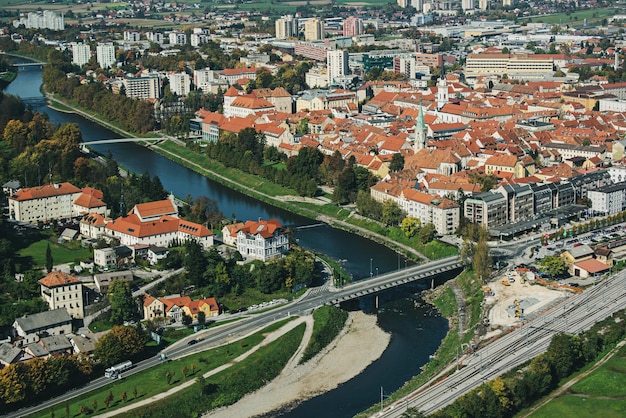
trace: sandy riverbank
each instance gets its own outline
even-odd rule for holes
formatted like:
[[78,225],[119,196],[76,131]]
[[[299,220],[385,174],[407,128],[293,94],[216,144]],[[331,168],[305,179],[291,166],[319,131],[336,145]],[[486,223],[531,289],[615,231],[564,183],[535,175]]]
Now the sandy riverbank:
[[361,373],[367,366],[380,357],[390,342],[390,336],[376,325],[376,316],[357,312],[351,312],[343,331],[325,350],[303,365],[297,365],[297,361],[290,362],[280,375],[267,385],[255,392],[246,396],[236,403],[228,407],[208,413],[205,417],[218,418],[246,418],[267,413],[310,398],[333,389]]

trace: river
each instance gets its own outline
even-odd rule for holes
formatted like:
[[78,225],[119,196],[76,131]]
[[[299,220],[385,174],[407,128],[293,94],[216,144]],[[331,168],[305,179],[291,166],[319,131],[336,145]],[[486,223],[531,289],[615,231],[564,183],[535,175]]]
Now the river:
[[[356,279],[364,279],[373,274],[388,272],[405,266],[405,258],[382,245],[354,234],[334,228],[256,200],[225,187],[169,160],[141,146],[131,143],[92,146],[97,151],[105,155],[109,150],[121,165],[136,173],[148,172],[152,175],[158,175],[165,188],[180,197],[204,195],[216,200],[221,211],[227,216],[235,215],[238,219],[277,218],[284,224],[295,228],[299,244],[304,248],[323,253],[341,262],[346,271]],[[368,367],[363,373],[336,389],[305,402],[292,411],[282,415],[296,418],[330,416],[328,411],[333,411],[332,416],[338,418],[351,416],[380,401],[380,387],[388,394],[398,389],[402,384],[420,371],[420,367],[428,361],[428,356],[434,352],[447,331],[447,321],[436,314],[414,294],[420,289],[415,285],[387,291],[379,296],[379,308],[374,307],[374,297],[362,298],[353,307],[377,314],[379,325],[392,335],[390,345],[381,358]],[[17,78],[4,92],[22,97],[27,105],[40,112],[48,114],[50,121],[56,124],[77,123],[86,142],[121,137],[113,132],[78,115],[60,112],[49,108],[39,89],[42,82],[41,67],[22,67]]]

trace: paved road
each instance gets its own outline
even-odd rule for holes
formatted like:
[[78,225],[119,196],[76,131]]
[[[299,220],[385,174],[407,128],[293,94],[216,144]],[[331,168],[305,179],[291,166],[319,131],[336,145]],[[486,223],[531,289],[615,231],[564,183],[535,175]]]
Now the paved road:
[[442,381],[424,390],[412,394],[392,404],[373,416],[378,417],[399,417],[408,407],[416,407],[427,415],[450,404],[456,399],[481,384],[511,369],[520,365],[546,350],[553,335],[560,332],[575,334],[588,329],[597,322],[624,308],[626,301],[626,271],[622,271],[580,294],[570,297],[542,315],[476,352],[463,368]]
[[[435,271],[439,268],[452,265],[458,262],[458,257],[450,257],[397,271],[368,280],[358,282],[342,288],[331,288],[329,279],[322,287],[309,289],[303,297],[291,303],[276,307],[272,310],[256,313],[238,314],[234,317],[241,317],[241,320],[202,331],[165,349],[163,353],[170,359],[177,359],[193,353],[204,351],[230,342],[256,332],[274,322],[295,315],[308,315],[316,308],[336,300],[340,297],[356,292],[365,292],[369,288],[381,288],[387,283],[400,280],[404,277],[422,274]],[[34,407],[21,410],[6,416],[11,417],[23,416],[47,409],[54,405],[73,398],[111,383],[110,379],[101,377],[82,387]],[[155,357],[140,362],[131,369],[124,373],[122,377],[134,374],[154,366],[159,363],[159,359]],[[186,344],[189,339],[197,339],[197,343],[193,345]]]

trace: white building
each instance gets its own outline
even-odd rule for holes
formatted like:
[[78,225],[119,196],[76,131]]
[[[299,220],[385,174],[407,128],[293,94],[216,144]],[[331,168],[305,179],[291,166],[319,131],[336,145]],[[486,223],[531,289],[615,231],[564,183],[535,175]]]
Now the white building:
[[81,281],[70,275],[61,271],[52,271],[43,278],[38,281],[41,288],[41,295],[44,300],[49,306],[51,310],[62,308],[66,310],[71,317],[77,319],[83,318],[84,313],[83,290]]
[[72,43],[72,63],[82,67],[84,65],[88,62],[91,57],[91,52],[89,44],[79,43]]
[[602,187],[596,190],[588,190],[587,196],[591,201],[592,205],[591,207],[595,214],[612,215],[620,212],[626,209],[626,182],[623,182]]
[[187,37],[185,33],[181,32],[173,32],[169,33],[169,43],[172,45],[182,45],[186,44],[187,40]]
[[114,66],[116,62],[115,49],[113,43],[99,43],[96,48],[96,54],[97,60],[101,68],[105,69],[110,68]]
[[9,196],[9,211],[10,219],[21,222],[32,223],[54,219],[59,219],[70,218],[74,216],[73,207],[74,203],[82,193],[81,189],[69,183],[55,183],[42,186],[21,189],[11,196]]
[[139,32],[133,31],[124,31],[123,33],[123,37],[124,41],[132,42],[136,42],[140,40],[141,36]]
[[186,73],[182,72],[180,73],[173,73],[168,75],[170,86],[171,91],[179,96],[185,96],[189,94],[191,85],[190,76]]
[[159,32],[147,32],[146,34],[146,38],[151,42],[161,45],[164,43],[164,38],[165,40],[163,33]]
[[461,5],[464,12],[468,10],[472,10],[476,7],[474,7],[475,0],[462,0]]
[[208,42],[209,38],[210,37],[206,34],[202,33],[192,33],[190,36],[190,42],[191,46],[196,47],[200,46],[200,45]]
[[280,39],[284,39],[296,36],[298,35],[298,20],[290,15],[286,15],[276,20],[275,25],[276,38]]
[[331,84],[335,79],[339,79],[348,75],[350,70],[348,66],[349,60],[349,54],[347,50],[333,50],[327,52],[327,71],[328,83]]
[[27,29],[47,29],[60,31],[65,29],[64,26],[64,16],[62,12],[59,16],[53,11],[46,10],[42,12],[30,12],[27,16],[13,21],[13,26],[16,28],[23,24]]
[[157,99],[161,97],[161,85],[159,77],[155,75],[127,78],[122,81],[125,89],[125,96],[142,100],[151,99]]
[[237,251],[245,258],[250,258],[265,261],[280,257],[288,252],[289,248],[288,236],[287,233],[277,219],[269,219],[271,220],[247,221],[237,232]]

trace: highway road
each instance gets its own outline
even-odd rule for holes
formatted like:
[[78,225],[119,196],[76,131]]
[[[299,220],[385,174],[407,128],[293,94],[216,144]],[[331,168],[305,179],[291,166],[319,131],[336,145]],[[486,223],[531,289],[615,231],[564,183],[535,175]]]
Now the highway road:
[[[454,256],[406,268],[336,289],[331,289],[326,281],[325,286],[312,288],[301,298],[293,302],[262,312],[231,315],[225,316],[220,319],[231,319],[238,316],[240,320],[201,331],[186,339],[164,349],[163,353],[172,360],[194,353],[204,351],[230,342],[255,332],[276,321],[296,315],[304,315],[311,314],[315,308],[325,305],[352,294],[367,294],[372,289],[382,290],[392,283],[400,282],[408,277],[425,274],[458,264],[459,258]],[[12,418],[24,416],[48,409],[52,406],[66,401],[111,383],[111,379],[100,377],[81,387],[33,407],[20,410],[5,416]],[[137,363],[132,369],[122,373],[121,378],[146,370],[160,363],[158,356]],[[186,344],[189,339],[195,339],[198,343],[191,345]]]
[[568,298],[539,317],[525,324],[476,352],[462,368],[443,380],[426,389],[421,389],[408,396],[389,405],[372,416],[390,418],[399,417],[410,407],[416,408],[427,414],[431,413],[450,404],[456,399],[483,383],[505,372],[526,362],[546,350],[553,335],[562,332],[575,334],[588,329],[599,321],[626,307],[626,271],[622,271],[580,294]]

